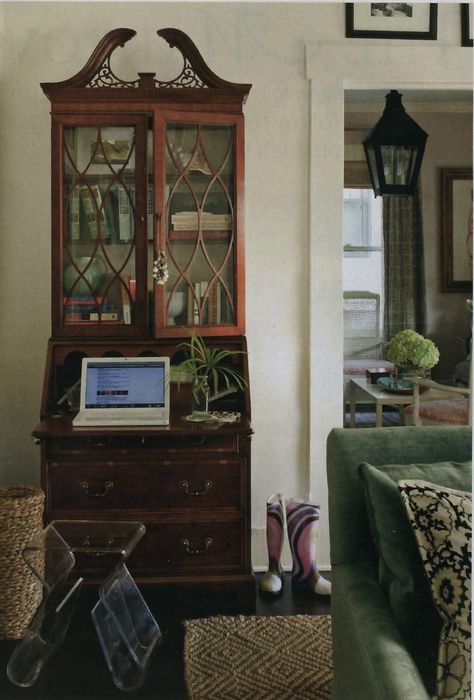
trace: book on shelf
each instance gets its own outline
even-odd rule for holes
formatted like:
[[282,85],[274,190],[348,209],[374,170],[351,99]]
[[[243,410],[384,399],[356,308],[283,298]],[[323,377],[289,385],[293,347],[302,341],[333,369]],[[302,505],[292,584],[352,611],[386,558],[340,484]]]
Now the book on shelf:
[[207,290],[209,285],[207,281],[202,281],[200,284],[201,311],[201,323],[206,325],[209,321],[209,294]]
[[189,285],[187,292],[187,324],[190,326],[194,325],[194,307],[195,301],[193,293],[193,289]]
[[210,325],[217,325],[217,283],[214,283],[210,288],[209,292],[208,311],[208,321]]
[[217,281],[215,287],[216,285],[216,323],[222,323],[222,283],[219,281]]
[[103,240],[110,239],[110,231],[108,228],[102,204],[102,196],[98,185],[82,185],[80,189],[80,195],[91,238],[97,239],[100,227]]
[[132,225],[132,213],[133,211],[131,203],[131,193],[121,187],[118,191],[118,216],[119,240],[125,242],[129,242],[133,236],[132,234],[133,230]]
[[188,325],[200,325],[201,321],[200,311],[201,299],[201,282],[195,282],[193,285],[188,287],[187,306],[187,321]]
[[201,282],[195,282],[194,285],[193,313],[193,321],[194,325],[199,325],[201,321],[200,313],[201,293],[200,294],[201,286]]
[[84,297],[65,297],[63,305],[64,311],[70,313],[83,313],[102,310],[106,311],[110,310],[110,304],[104,301],[103,297],[86,296]]
[[129,286],[123,284],[121,285],[122,305],[122,316],[124,324],[131,325],[132,321],[131,304],[131,295],[129,290]]
[[94,321],[116,321],[121,320],[119,312],[114,311],[105,311],[100,313],[98,312],[91,312],[89,315],[89,320]]
[[91,304],[102,305],[104,302],[104,296],[100,295],[87,294],[85,295],[80,295],[64,296],[63,298],[64,304],[80,304],[78,305]]
[[154,204],[153,187],[148,185],[147,192],[147,240],[154,240],[154,216],[153,218],[154,210]]
[[80,225],[81,225],[80,216],[80,192],[78,187],[74,187],[70,195],[69,203],[70,236],[72,241],[80,240],[81,236]]
[[64,313],[89,313],[103,311],[109,311],[111,307],[107,304],[104,304],[103,306],[91,304],[92,305],[86,305],[66,304],[64,307]]
[[78,322],[87,320],[91,320],[89,318],[90,312],[65,311],[64,318],[66,322]]
[[230,230],[232,227],[232,214],[214,214],[207,212],[202,212],[199,218],[198,212],[177,212],[171,215],[171,222],[174,230],[193,230],[199,228],[199,219],[200,221],[202,230]]
[[228,310],[229,306],[227,294],[226,290],[224,286],[221,282],[218,282],[219,287],[218,290],[218,313],[219,323],[226,323],[230,320],[228,317]]
[[118,224],[119,212],[118,193],[118,189],[111,188],[107,193],[103,201],[103,206],[105,215],[106,233],[104,240],[106,240],[112,243],[116,243],[119,241]]

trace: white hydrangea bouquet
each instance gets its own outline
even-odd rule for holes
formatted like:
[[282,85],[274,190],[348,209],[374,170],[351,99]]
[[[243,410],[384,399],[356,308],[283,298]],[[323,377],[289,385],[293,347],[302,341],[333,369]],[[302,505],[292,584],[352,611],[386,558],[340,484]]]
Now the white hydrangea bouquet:
[[426,375],[439,362],[439,352],[436,346],[431,340],[412,330],[403,330],[394,335],[390,341],[386,353],[387,359],[399,366],[399,371],[407,370],[407,366],[412,371],[421,373]]

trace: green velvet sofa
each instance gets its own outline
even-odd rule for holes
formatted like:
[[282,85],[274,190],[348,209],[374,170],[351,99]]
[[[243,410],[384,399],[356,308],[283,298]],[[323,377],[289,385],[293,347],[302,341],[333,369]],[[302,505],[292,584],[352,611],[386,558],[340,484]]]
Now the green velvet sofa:
[[[471,459],[472,451],[471,429],[465,426],[431,427],[332,429],[327,442],[327,471],[329,494],[329,515],[332,571],[332,597],[331,608],[333,632],[333,653],[334,669],[333,700],[428,700],[434,688],[430,689],[419,663],[415,663],[414,656],[408,649],[405,638],[396,622],[385,592],[379,583],[380,575],[378,556],[370,529],[364,486],[361,477],[360,462],[367,462],[375,466],[386,465],[429,464],[449,461],[465,462]],[[417,632],[428,634],[421,625]]]

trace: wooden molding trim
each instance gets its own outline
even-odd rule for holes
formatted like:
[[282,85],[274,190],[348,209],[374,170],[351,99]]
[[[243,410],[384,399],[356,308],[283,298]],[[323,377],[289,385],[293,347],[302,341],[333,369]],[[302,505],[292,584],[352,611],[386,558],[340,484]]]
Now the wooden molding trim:
[[148,72],[138,73],[138,79],[130,81],[123,80],[114,74],[110,66],[110,57],[117,47],[122,46],[137,34],[133,29],[119,28],[110,31],[102,38],[84,66],[78,73],[63,81],[41,84],[43,91],[50,99],[64,89],[74,90],[87,88],[91,98],[96,99],[98,90],[132,89],[136,97],[140,98],[140,91],[146,92],[164,89],[168,92],[170,88],[195,91],[208,89],[226,91],[239,96],[243,102],[251,88],[251,84],[232,83],[217,76],[207,65],[198,49],[189,37],[183,31],[173,28],[158,29],[157,34],[167,42],[171,48],[178,48],[183,57],[184,63],[181,74],[171,81],[161,81],[155,77],[155,73]]

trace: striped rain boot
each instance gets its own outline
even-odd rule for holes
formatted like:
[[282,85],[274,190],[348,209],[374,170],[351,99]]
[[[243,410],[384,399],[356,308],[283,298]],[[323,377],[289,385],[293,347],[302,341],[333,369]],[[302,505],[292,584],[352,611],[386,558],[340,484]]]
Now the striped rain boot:
[[292,576],[292,584],[297,588],[303,588],[314,594],[327,596],[331,594],[331,583],[325,579],[318,571],[316,560],[316,541],[320,507],[314,504],[292,499],[285,499],[289,543],[293,561]]
[[259,586],[260,594],[264,596],[276,596],[282,593],[283,587],[283,574],[280,561],[284,535],[284,508],[281,494],[275,494],[269,498],[266,505],[267,509],[267,521],[266,528],[268,555],[269,563],[267,572],[260,581]]

